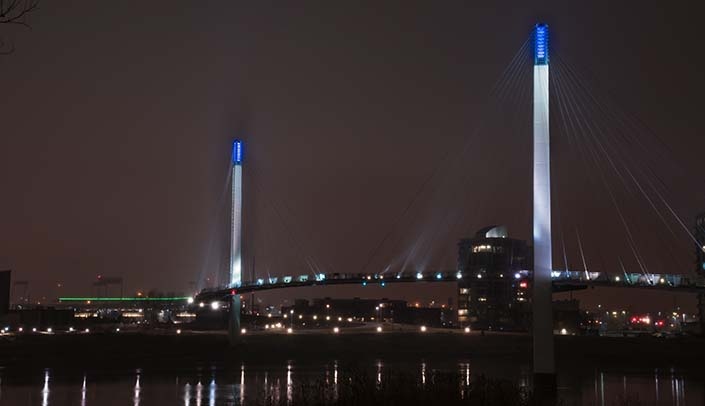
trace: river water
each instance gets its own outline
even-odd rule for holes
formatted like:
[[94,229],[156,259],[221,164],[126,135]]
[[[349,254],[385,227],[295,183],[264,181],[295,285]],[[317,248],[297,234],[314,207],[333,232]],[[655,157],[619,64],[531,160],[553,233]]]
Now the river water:
[[[292,398],[294,389],[302,383],[315,383],[326,388],[332,397],[347,384],[344,374],[352,368],[368,375],[379,383],[392,371],[404,371],[423,386],[437,372],[458,374],[460,390],[480,374],[512,381],[519,385],[529,385],[530,373],[528,366],[505,365],[501,363],[485,361],[480,363],[464,360],[443,360],[387,363],[383,360],[358,361],[354,366],[335,360],[325,362],[302,363],[290,361],[273,365],[262,365],[246,363],[240,365],[185,368],[176,370],[142,369],[103,369],[96,371],[73,368],[61,368],[15,371],[0,369],[0,405],[40,405],[45,406],[82,405],[181,405],[188,406],[257,404],[256,399],[281,400],[284,404]],[[559,372],[559,397],[568,405],[620,405],[627,399],[640,405],[705,405],[705,379],[702,372],[673,369],[642,368],[638,369],[571,368]]]

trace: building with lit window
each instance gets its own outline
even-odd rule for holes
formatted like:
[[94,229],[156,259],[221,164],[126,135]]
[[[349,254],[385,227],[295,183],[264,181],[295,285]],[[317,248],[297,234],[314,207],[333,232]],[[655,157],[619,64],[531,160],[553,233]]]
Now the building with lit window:
[[531,250],[526,241],[508,237],[506,228],[502,226],[491,226],[479,230],[474,237],[460,240],[458,244],[458,269],[463,278],[459,280],[458,311],[458,320],[461,326],[469,326],[474,329],[503,330],[523,330],[528,328],[530,305],[529,289],[530,279]]

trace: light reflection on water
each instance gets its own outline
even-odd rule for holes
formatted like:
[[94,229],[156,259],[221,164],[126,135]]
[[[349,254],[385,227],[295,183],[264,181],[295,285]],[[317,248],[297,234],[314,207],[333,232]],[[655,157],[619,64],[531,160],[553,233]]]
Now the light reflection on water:
[[[0,404],[56,406],[71,405],[121,405],[131,402],[134,406],[159,404],[206,405],[227,404],[244,405],[257,400],[266,399],[275,404],[285,397],[287,404],[292,404],[298,384],[319,382],[324,386],[329,400],[336,400],[339,395],[339,385],[344,385],[347,379],[340,381],[339,361],[318,365],[299,364],[289,361],[282,365],[276,366],[242,365],[235,370],[213,368],[204,375],[202,368],[171,373],[138,369],[115,376],[88,372],[72,377],[64,372],[44,369],[36,383],[15,382],[8,371],[0,370]],[[666,370],[653,369],[624,372],[597,370],[582,376],[559,376],[559,397],[567,400],[569,404],[602,406],[616,404],[628,399],[646,404],[677,406],[705,403],[705,386],[702,374],[690,376],[674,369]],[[434,371],[458,372],[460,395],[464,397],[474,378],[473,364],[466,362],[439,365],[425,361],[417,363],[415,368],[409,370],[409,363],[399,365],[376,359],[360,367],[367,370],[378,387],[382,385],[387,372],[415,370],[417,382],[422,386],[434,379]],[[510,379],[522,386],[530,385],[528,370],[521,370]]]

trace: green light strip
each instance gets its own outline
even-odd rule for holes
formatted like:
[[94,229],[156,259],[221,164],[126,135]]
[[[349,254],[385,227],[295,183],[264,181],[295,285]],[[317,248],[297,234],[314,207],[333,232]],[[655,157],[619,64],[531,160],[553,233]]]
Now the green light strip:
[[189,297],[157,297],[153,298],[149,297],[60,297],[58,302],[71,302],[80,301],[84,302],[89,301],[98,301],[96,302],[105,301],[171,301],[185,301],[189,299]]

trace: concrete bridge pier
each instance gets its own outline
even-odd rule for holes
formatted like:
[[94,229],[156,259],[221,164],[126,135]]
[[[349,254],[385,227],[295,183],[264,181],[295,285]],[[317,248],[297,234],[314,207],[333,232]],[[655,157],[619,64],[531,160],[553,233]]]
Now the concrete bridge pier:
[[231,346],[236,344],[241,333],[241,300],[239,294],[234,294],[230,296],[228,312],[228,339]]

